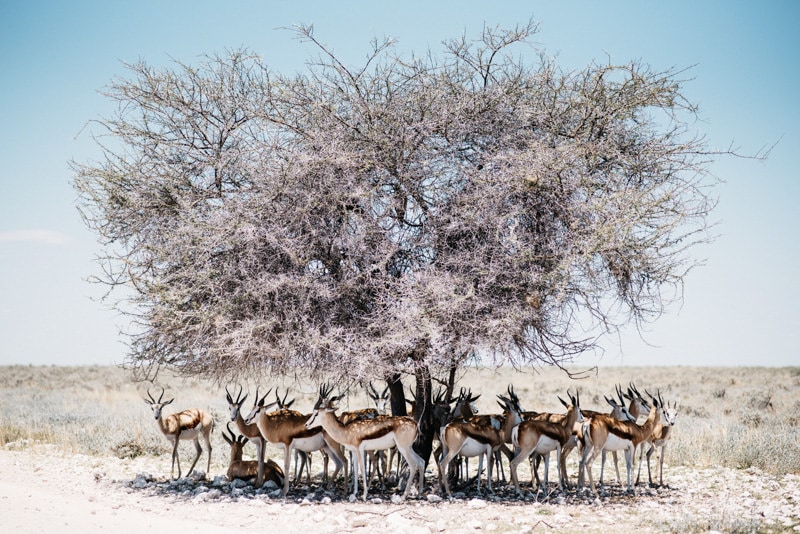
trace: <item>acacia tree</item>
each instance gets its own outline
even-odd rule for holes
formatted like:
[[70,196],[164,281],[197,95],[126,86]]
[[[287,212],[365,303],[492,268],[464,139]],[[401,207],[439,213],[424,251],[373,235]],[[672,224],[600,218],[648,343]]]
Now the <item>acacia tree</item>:
[[710,158],[703,139],[691,136],[687,122],[695,110],[683,97],[679,71],[656,72],[643,63],[594,65],[569,73],[541,54],[533,63],[508,53],[536,32],[533,24],[508,30],[487,28],[475,42],[462,38],[446,41],[442,55],[394,56],[392,41],[375,42],[363,66],[349,68],[305,26],[296,31],[319,52],[304,73],[287,75],[271,71],[261,58],[242,50],[207,58],[200,65],[155,69],[143,63],[129,64],[130,77],[113,81],[105,94],[120,105],[115,115],[99,121],[111,139],[100,162],[73,163],[81,213],[103,243],[101,282],[131,289],[117,306],[133,317],[128,364],[145,373],[167,366],[185,374],[200,374],[226,381],[246,373],[332,373],[354,380],[416,375],[418,399],[430,406],[430,371],[461,365],[475,353],[496,362],[565,364],[572,356],[597,346],[598,335],[657,318],[679,292],[692,263],[686,250],[707,240],[707,217],[713,205],[705,170]]

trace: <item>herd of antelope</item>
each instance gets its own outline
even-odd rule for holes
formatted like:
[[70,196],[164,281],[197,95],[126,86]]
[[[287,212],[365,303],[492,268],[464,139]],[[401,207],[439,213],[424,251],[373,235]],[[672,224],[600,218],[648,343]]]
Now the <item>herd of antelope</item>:
[[[477,491],[481,492],[481,474],[486,461],[486,489],[492,491],[493,466],[498,466],[504,480],[502,454],[508,458],[511,480],[517,493],[523,495],[517,472],[519,464],[526,460],[530,462],[532,487],[547,494],[550,453],[555,452],[559,490],[569,486],[565,460],[573,449],[579,448],[578,489],[584,486],[584,474],[588,475],[591,492],[600,497],[591,471],[596,457],[602,454],[600,481],[602,485],[606,451],[613,452],[617,481],[621,485],[616,452],[623,451],[627,470],[626,491],[634,492],[633,474],[635,453],[639,448],[639,471],[635,477],[638,485],[645,448],[649,483],[653,484],[650,462],[652,454],[659,449],[659,484],[663,484],[664,451],[677,415],[677,402],[665,403],[660,393],[642,395],[634,384],[624,389],[617,385],[614,396],[604,398],[611,410],[603,412],[582,408],[578,393],[567,392],[567,400],[559,398],[566,411],[561,413],[543,413],[523,410],[512,386],[497,397],[502,414],[478,414],[474,402],[480,397],[463,388],[458,396],[449,398],[441,391],[433,398],[432,412],[439,446],[434,452],[438,469],[438,488],[452,497],[450,483],[454,475],[450,470],[462,464],[455,459],[478,457]],[[399,455],[397,473],[408,473],[402,498],[407,498],[416,480],[417,494],[423,493],[425,462],[413,447],[420,429],[413,415],[414,402],[409,416],[387,416],[388,388],[380,393],[369,383],[367,392],[375,407],[337,413],[341,395],[334,395],[331,386],[320,386],[318,399],[309,415],[290,409],[294,401],[287,401],[288,392],[281,398],[276,390],[274,402],[266,400],[272,389],[260,396],[258,389],[249,413],[243,414],[243,406],[248,396],[240,386],[236,395],[226,389],[230,418],[222,435],[231,448],[227,478],[253,481],[257,488],[271,480],[286,496],[290,488],[289,469],[293,451],[295,455],[295,482],[304,474],[310,482],[310,454],[319,451],[324,460],[323,481],[328,484],[328,464],[331,459],[335,465],[332,480],[343,470],[345,485],[349,485],[348,468],[352,462],[352,498],[357,497],[360,477],[365,501],[371,480],[377,475],[380,481]],[[156,400],[148,391],[145,400],[151,407],[160,430],[172,444],[172,478],[177,463],[177,478],[182,477],[177,445],[182,440],[194,440],[196,455],[188,472],[192,472],[202,453],[201,436],[208,452],[208,471],[211,461],[210,435],[215,423],[207,412],[195,408],[168,415],[162,414],[163,408],[175,400],[163,401],[164,389]],[[283,467],[265,457],[266,442],[283,448],[284,458]],[[248,442],[255,444],[257,460],[242,461],[244,445]],[[544,480],[539,479],[538,464],[544,460]],[[239,435],[231,427],[233,422]]]

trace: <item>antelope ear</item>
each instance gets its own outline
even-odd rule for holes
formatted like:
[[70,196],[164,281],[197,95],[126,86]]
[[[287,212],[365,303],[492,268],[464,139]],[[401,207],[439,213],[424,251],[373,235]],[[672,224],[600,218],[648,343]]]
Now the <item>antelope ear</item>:
[[163,406],[165,406],[171,404],[175,399],[173,398],[168,401],[163,402],[162,405]]

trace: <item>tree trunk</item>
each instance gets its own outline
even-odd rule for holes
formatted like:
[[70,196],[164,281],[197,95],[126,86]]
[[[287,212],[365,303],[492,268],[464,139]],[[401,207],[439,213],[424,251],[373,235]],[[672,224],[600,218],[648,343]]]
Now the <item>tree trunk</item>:
[[404,391],[404,387],[401,380],[401,374],[396,373],[386,380],[390,390],[390,400],[391,414],[394,416],[405,416],[409,413],[407,411]]
[[420,361],[415,372],[416,380],[416,407],[415,416],[417,420],[419,431],[414,447],[417,452],[423,459],[427,467],[432,451],[432,445],[436,429],[433,419],[433,408],[431,391],[432,385],[430,371],[427,365]]

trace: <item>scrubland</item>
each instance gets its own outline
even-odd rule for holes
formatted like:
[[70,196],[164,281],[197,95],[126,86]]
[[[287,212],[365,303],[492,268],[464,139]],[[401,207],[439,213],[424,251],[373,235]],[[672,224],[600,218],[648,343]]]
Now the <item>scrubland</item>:
[[[800,473],[800,368],[605,367],[583,379],[572,379],[556,368],[526,369],[467,369],[458,384],[482,395],[476,403],[481,413],[497,413],[495,395],[504,393],[512,383],[526,410],[562,412],[557,396],[564,397],[568,388],[581,391],[582,407],[607,411],[603,395],[613,396],[615,384],[635,383],[641,391],[660,392],[666,401],[678,401],[679,415],[665,458],[665,464],[704,467],[758,468],[773,474]],[[0,366],[0,447],[23,448],[33,443],[51,443],[70,452],[94,455],[110,454],[122,457],[170,454],[167,442],[158,430],[143,399],[147,388],[155,394],[165,385],[165,399],[175,397],[175,402],[165,412],[192,407],[204,408],[212,414],[220,430],[229,419],[224,387],[198,379],[185,379],[162,373],[156,384],[132,382],[125,370],[115,367],[62,367]],[[292,383],[283,378],[261,387],[290,388],[290,398],[298,398],[293,408],[309,412],[316,398],[316,383]],[[218,431],[214,433],[212,470],[226,470],[227,447]],[[361,388],[354,388],[342,408],[353,409],[370,405]],[[251,394],[245,406],[249,406],[257,385],[241,384]],[[190,456],[191,445],[187,444],[183,455]]]
[[[489,498],[490,506],[534,505],[542,525],[565,530],[596,530],[584,520],[586,511],[599,507],[612,514],[616,505],[627,514],[636,509],[646,517],[606,518],[611,527],[631,524],[655,531],[775,531],[800,528],[800,496],[794,488],[800,485],[800,368],[605,367],[577,381],[555,368],[523,369],[466,369],[458,383],[481,395],[476,404],[481,413],[499,412],[494,396],[513,384],[525,410],[563,411],[557,397],[579,389],[582,407],[606,411],[605,395],[612,396],[615,384],[635,383],[640,391],[660,392],[665,401],[678,401],[678,417],[665,457],[664,488],[638,487],[636,497],[626,496],[607,471],[607,488],[599,502],[590,497],[573,498],[574,492],[550,501],[532,493],[522,500],[501,483],[495,486],[496,493]],[[151,478],[165,480],[169,475],[170,449],[142,398],[148,387],[156,396],[165,387],[165,398],[176,398],[165,412],[193,407],[209,410],[218,426],[212,436],[213,453],[209,480],[226,472],[229,448],[220,435],[229,418],[224,385],[160,373],[157,383],[133,383],[127,371],[114,367],[62,367],[0,366],[0,452],[40,455],[44,446],[48,455],[60,458],[79,457],[95,467],[115,463],[130,469],[147,470]],[[462,501],[438,503],[420,502],[421,506],[439,507],[436,531],[452,531],[441,524],[444,517],[486,513],[468,505],[476,495],[473,488],[461,488]],[[308,413],[316,398],[317,384],[277,379],[260,387],[290,388],[289,397],[298,399],[293,407]],[[361,388],[353,388],[342,404],[343,409],[365,408],[369,401]],[[181,464],[185,470],[195,454],[191,443],[181,443]],[[307,501],[317,485],[290,491],[290,499]],[[770,498],[773,490],[779,515],[769,516],[761,509]],[[435,465],[430,463],[425,492],[435,489]],[[498,523],[497,530],[525,531],[525,525]],[[250,406],[257,383],[244,383],[244,391],[250,394],[245,406]],[[577,454],[573,453],[567,470],[575,483]],[[332,494],[334,504],[348,505],[346,493]],[[267,454],[280,463],[284,457],[272,446]],[[133,474],[116,482],[130,491]],[[746,507],[745,515],[729,507],[733,500]],[[530,473],[520,466],[522,483],[530,481]],[[317,476],[322,464],[317,458],[311,473]],[[707,508],[689,509],[698,501],[706,502]],[[346,530],[358,529],[358,521],[353,519]],[[349,513],[365,504],[349,503]],[[651,508],[659,510],[657,520],[649,516]],[[246,446],[245,455],[253,457],[254,447]],[[380,489],[374,488],[370,495],[381,496]],[[203,455],[197,468],[206,467]],[[360,525],[379,527],[379,522]],[[551,486],[556,472],[551,468]],[[461,512],[454,507],[464,502]],[[428,512],[415,512],[420,518]]]

